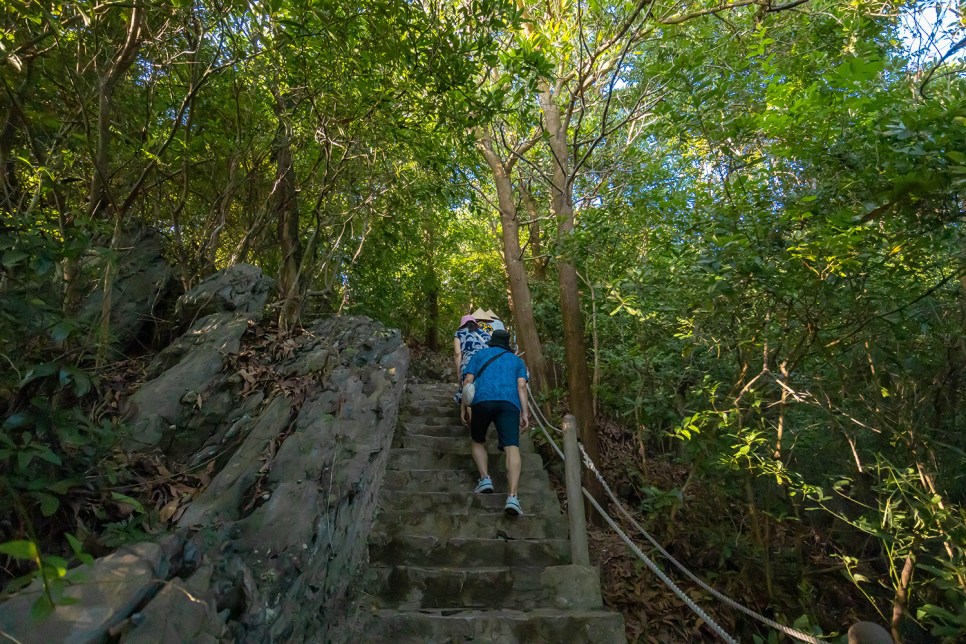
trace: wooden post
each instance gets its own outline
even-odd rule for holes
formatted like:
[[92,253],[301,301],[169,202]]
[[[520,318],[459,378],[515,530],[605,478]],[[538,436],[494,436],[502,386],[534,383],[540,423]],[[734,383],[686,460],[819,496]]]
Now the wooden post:
[[574,416],[569,414],[564,417],[563,426],[565,462],[565,474],[567,490],[568,509],[570,532],[570,544],[572,564],[586,566],[590,565],[581,480],[581,457],[578,445],[576,420]]

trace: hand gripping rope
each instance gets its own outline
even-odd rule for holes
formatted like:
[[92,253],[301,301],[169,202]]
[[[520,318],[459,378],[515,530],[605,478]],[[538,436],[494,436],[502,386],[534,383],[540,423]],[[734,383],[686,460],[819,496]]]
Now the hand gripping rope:
[[[594,473],[611,500],[629,522],[646,537],[653,546],[676,567],[702,588],[724,603],[795,639],[813,644],[828,644],[821,640],[776,622],[738,603],[711,587],[692,573],[668,553],[626,510],[623,505],[616,497],[584,449],[583,445],[578,442],[585,466]],[[586,488],[582,488],[583,494],[611,527],[637,556],[700,618],[728,644],[737,644],[737,640],[731,637],[670,580],[631,540],[588,492]],[[566,460],[563,453],[547,431],[548,428],[562,434],[560,429],[553,427],[534,403],[532,393],[528,387],[531,409],[535,412],[534,417],[546,438],[562,460]]]

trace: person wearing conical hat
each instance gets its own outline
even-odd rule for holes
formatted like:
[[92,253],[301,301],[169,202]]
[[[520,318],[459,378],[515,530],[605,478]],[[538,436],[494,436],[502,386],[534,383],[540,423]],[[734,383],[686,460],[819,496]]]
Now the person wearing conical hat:
[[499,330],[505,330],[505,326],[496,313],[491,309],[485,312],[486,317],[487,316],[494,331]]
[[494,328],[491,322],[492,318],[489,311],[485,311],[481,308],[478,308],[472,315],[478,323],[480,329],[492,335]]

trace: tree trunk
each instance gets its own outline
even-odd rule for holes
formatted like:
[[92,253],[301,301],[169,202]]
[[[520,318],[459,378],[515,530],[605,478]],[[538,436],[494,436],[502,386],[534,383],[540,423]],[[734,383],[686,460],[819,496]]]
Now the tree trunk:
[[97,142],[95,154],[93,161],[94,171],[91,183],[88,205],[88,217],[95,217],[107,207],[109,201],[108,197],[107,180],[109,174],[108,159],[110,148],[111,131],[110,124],[114,84],[107,75],[102,75],[99,81],[98,101]]
[[496,187],[501,218],[503,252],[513,303],[518,335],[524,351],[523,357],[528,368],[533,391],[537,393],[546,392],[546,383],[541,343],[536,328],[533,312],[533,306],[519,236],[519,224],[512,192],[511,176],[512,162],[504,163],[493,150],[492,141],[488,134],[480,133],[479,148],[493,173]]
[[910,551],[906,557],[895,595],[892,620],[891,621],[891,631],[895,644],[902,644],[902,639],[900,633],[900,626],[902,615],[906,612],[908,604],[908,591],[910,584],[920,543],[920,536],[915,536]]
[[102,213],[110,204],[108,180],[110,175],[111,123],[113,107],[113,96],[117,83],[134,61],[140,46],[144,31],[143,20],[143,2],[137,1],[133,6],[124,45],[107,69],[98,74],[98,98],[97,143],[93,161],[94,169],[89,196],[88,217],[95,217]]
[[534,280],[540,282],[546,282],[546,258],[541,257],[542,253],[542,248],[540,236],[541,230],[539,219],[539,211],[537,203],[525,182],[520,180],[519,188],[528,216],[531,222],[530,227],[530,241],[531,253],[534,258]]
[[283,98],[276,88],[276,111],[279,121],[275,144],[276,160],[276,184],[274,194],[272,198],[281,253],[281,259],[279,271],[279,288],[283,304],[280,312],[279,325],[284,330],[290,330],[298,321],[300,305],[299,269],[302,257],[295,175],[291,145],[291,134],[289,125],[283,119],[284,109]]
[[[589,456],[599,468],[600,462],[597,426],[593,412],[590,380],[579,299],[578,277],[571,258],[565,256],[557,261],[562,314],[570,410],[577,420],[581,440]],[[558,222],[558,242],[562,242],[574,230],[574,215],[569,170],[569,149],[567,139],[567,129],[561,121],[560,108],[555,104],[553,93],[544,81],[541,85],[540,99],[544,129],[549,136],[548,141],[553,154],[553,179],[551,209]],[[602,487],[591,472],[585,472],[585,487],[603,507],[605,502]],[[601,521],[595,514],[591,518],[596,524]]]
[[439,350],[438,336],[439,316],[439,284],[435,266],[435,228],[432,215],[429,215],[424,223],[424,235],[427,256],[424,286],[427,299],[427,311],[428,315],[425,344],[429,350],[435,352]]

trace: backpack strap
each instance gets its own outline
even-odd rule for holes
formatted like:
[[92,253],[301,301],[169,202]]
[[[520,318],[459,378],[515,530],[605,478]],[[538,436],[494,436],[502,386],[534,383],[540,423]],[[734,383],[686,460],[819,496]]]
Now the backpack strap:
[[488,366],[503,355],[510,352],[505,350],[504,351],[489,359],[481,368],[479,372],[475,376],[475,381],[479,381],[479,380]]

